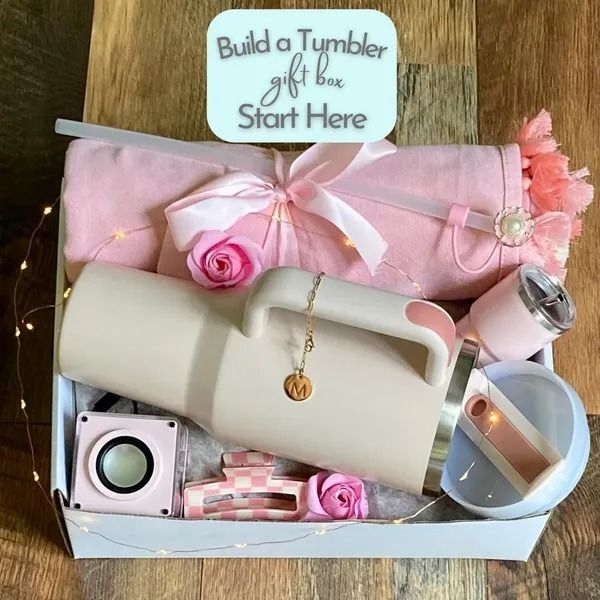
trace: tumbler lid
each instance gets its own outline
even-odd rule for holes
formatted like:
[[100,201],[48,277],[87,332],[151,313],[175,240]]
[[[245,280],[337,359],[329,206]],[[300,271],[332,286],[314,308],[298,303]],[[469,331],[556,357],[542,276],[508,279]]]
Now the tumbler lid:
[[575,319],[576,312],[574,302],[567,291],[558,278],[547,273],[536,265],[526,264],[519,269],[519,285],[518,292],[521,299],[535,320],[552,333],[556,335],[560,335],[570,329]]
[[543,365],[532,361],[500,361],[486,367],[484,373],[562,457],[562,465],[530,493],[524,495],[518,491],[470,438],[458,427],[453,438],[441,485],[451,498],[468,510],[484,517],[498,519],[513,519],[544,513],[557,505],[572,491],[582,475],[586,465],[590,448],[590,436],[584,407],[579,397],[572,387]]
[[440,494],[441,489],[441,481],[449,451],[451,442],[458,420],[465,393],[472,370],[477,367],[480,345],[474,341],[465,339],[462,344],[457,357],[443,404],[428,463],[423,486],[423,492],[434,495]]

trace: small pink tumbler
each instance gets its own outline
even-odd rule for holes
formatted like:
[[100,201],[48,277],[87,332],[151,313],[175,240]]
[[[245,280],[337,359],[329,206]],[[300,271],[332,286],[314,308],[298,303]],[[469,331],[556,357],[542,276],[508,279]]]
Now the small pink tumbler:
[[575,306],[570,296],[560,281],[535,265],[527,264],[517,269],[485,293],[472,304],[470,311],[457,325],[457,335],[480,342],[480,361],[482,366],[502,360],[518,360],[528,358],[571,328],[575,318]]

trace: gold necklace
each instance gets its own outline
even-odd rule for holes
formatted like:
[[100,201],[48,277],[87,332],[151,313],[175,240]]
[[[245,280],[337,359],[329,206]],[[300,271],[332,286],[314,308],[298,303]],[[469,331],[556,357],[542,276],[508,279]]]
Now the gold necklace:
[[326,273],[322,272],[315,277],[313,286],[308,296],[307,314],[304,345],[301,359],[298,368],[284,379],[284,389],[288,397],[295,401],[302,401],[308,399],[312,393],[313,388],[311,380],[304,374],[307,356],[315,347],[314,337],[315,327],[314,307],[317,291]]

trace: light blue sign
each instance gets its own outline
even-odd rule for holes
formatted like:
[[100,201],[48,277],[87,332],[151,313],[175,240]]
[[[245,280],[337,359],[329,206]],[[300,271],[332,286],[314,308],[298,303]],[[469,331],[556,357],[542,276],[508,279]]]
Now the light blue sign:
[[397,113],[396,32],[393,22],[378,10],[231,10],[221,13],[211,22],[207,34],[207,116],[210,127],[218,137],[231,142],[367,142],[384,138],[394,127]]

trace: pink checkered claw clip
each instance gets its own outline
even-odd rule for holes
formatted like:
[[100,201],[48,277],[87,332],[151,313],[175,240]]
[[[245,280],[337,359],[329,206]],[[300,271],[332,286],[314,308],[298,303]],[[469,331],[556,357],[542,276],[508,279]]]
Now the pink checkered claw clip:
[[244,452],[227,453],[223,455],[223,471],[225,479],[216,478],[186,484],[184,491],[184,517],[192,519],[250,520],[282,520],[289,521],[298,520],[307,512],[306,495],[306,480],[287,477],[274,476],[274,456],[260,452],[248,451]]

